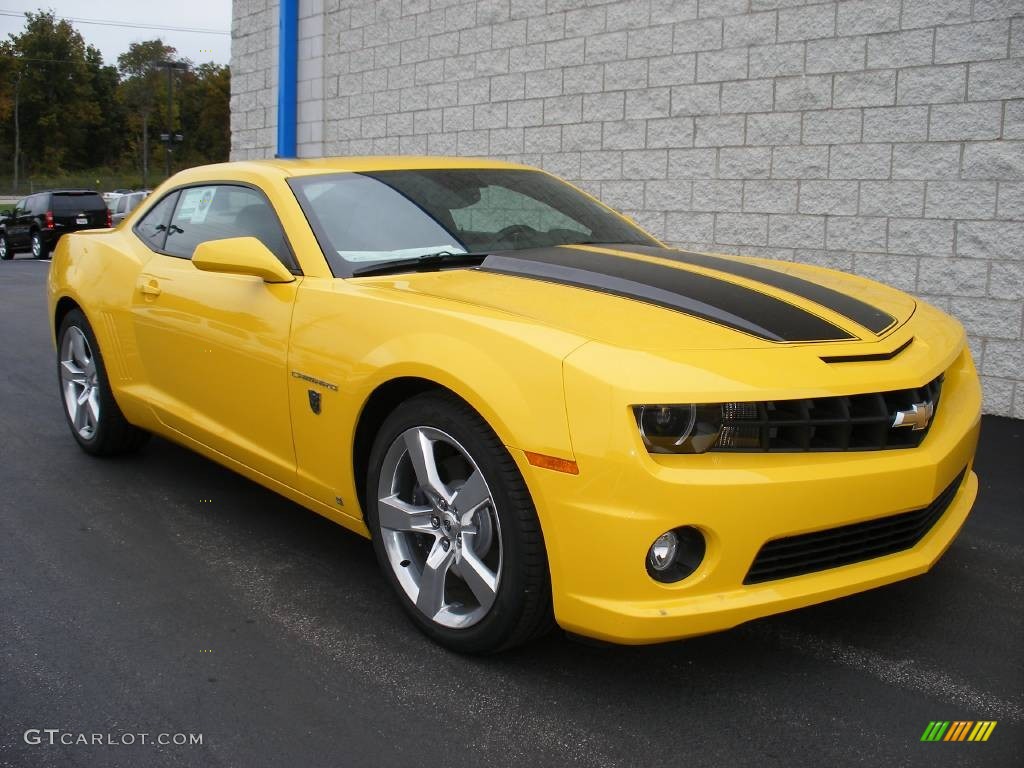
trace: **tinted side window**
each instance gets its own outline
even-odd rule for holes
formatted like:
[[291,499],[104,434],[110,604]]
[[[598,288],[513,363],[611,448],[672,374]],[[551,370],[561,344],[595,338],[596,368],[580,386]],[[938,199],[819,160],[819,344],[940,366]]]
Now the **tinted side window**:
[[247,236],[256,237],[290,269],[294,266],[279,220],[269,203],[261,193],[246,187],[227,185],[211,185],[182,189],[170,224],[164,251],[171,255],[190,259],[199,244],[213,240]]
[[28,213],[34,216],[41,215],[45,213],[49,195],[45,194],[35,195],[28,198]]
[[145,215],[134,228],[137,235],[151,248],[159,251],[163,250],[167,229],[167,222],[178,198],[178,192],[173,192],[164,198],[151,209]]
[[26,198],[19,201],[15,206],[13,212],[12,216],[18,216],[25,215],[27,211],[28,202],[29,198]]

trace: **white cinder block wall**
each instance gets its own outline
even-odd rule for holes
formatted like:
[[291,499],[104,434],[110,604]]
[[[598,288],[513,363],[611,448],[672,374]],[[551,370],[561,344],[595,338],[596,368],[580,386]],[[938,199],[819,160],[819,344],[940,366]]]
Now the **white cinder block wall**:
[[[919,295],[956,315],[966,326],[984,383],[986,412],[1024,417],[1024,0],[844,0],[824,3],[787,0],[300,0],[299,155],[384,153],[486,155],[536,164],[568,178],[631,215],[656,236],[685,247],[762,255],[826,265],[872,277]],[[232,156],[236,159],[274,156],[276,138],[277,0],[234,0],[232,67]]]

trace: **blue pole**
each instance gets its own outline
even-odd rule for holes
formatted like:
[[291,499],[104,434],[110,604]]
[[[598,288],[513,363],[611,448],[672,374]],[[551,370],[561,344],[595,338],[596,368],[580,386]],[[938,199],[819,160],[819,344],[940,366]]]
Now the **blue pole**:
[[280,6],[279,39],[277,157],[286,158],[296,157],[297,91],[298,67],[298,36],[299,0],[279,0]]

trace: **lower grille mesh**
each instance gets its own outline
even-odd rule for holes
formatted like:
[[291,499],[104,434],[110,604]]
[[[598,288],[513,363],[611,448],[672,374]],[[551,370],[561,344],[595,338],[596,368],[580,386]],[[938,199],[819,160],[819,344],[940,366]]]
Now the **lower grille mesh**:
[[777,539],[766,543],[758,553],[744,580],[744,584],[753,584],[816,572],[867,560],[910,549],[920,541],[943,515],[955,496],[965,476],[966,467],[935,500],[925,508],[886,517],[820,531]]

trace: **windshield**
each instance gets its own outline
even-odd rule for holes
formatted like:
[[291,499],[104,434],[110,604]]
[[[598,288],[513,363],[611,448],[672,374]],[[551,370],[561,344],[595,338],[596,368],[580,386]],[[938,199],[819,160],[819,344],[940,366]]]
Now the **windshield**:
[[446,251],[453,254],[484,253],[580,243],[629,243],[657,245],[647,234],[568,185],[542,172],[512,169],[453,169],[445,170],[408,170],[334,174],[292,178],[290,183],[335,274],[350,276],[354,269]]

